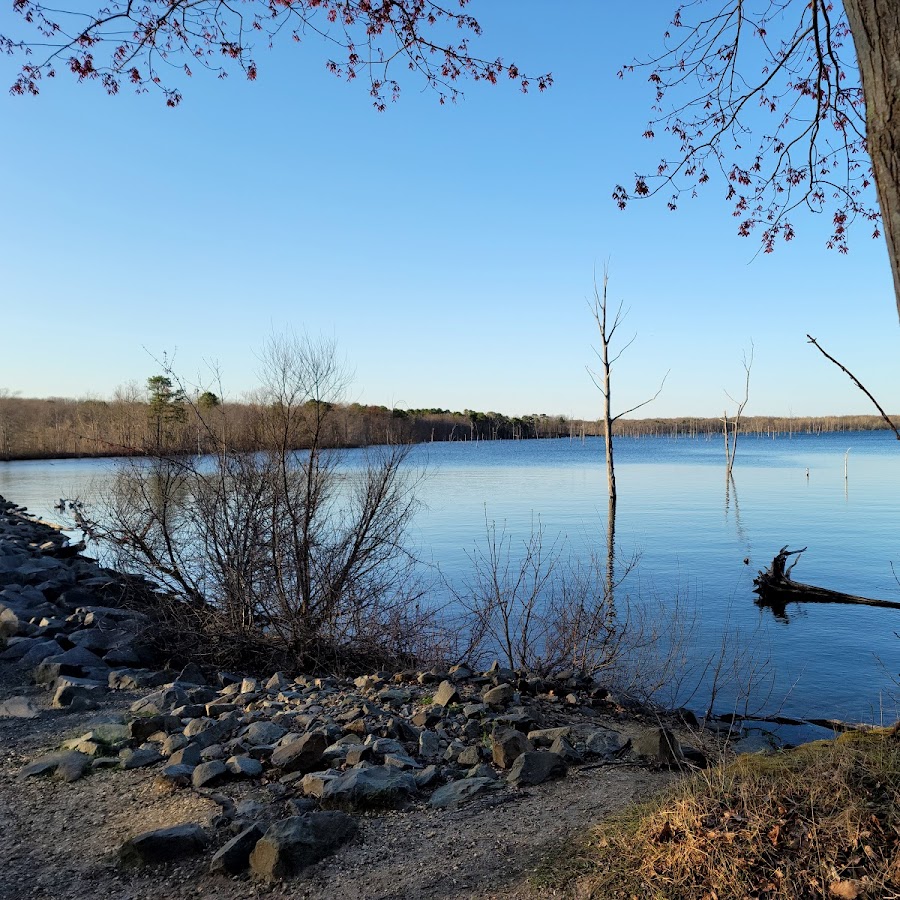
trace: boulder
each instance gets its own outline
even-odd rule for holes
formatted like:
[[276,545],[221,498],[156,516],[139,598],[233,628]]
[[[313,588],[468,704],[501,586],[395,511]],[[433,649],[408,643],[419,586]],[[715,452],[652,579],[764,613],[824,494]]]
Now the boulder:
[[469,767],[478,765],[481,761],[481,754],[478,746],[470,745],[460,752],[456,760],[457,764],[464,767]]
[[357,808],[377,808],[397,806],[416,792],[416,782],[411,774],[391,766],[374,766],[366,768],[352,769],[326,784],[321,797],[323,806]]
[[584,742],[585,753],[611,758],[621,755],[629,746],[629,740],[617,732],[610,729],[600,728],[589,734]]
[[439,737],[433,732],[425,730],[421,733],[419,739],[419,756],[427,760],[433,760],[439,758],[441,751],[441,745]]
[[234,875],[240,874],[248,867],[251,854],[257,843],[263,835],[263,830],[258,824],[254,823],[234,837],[215,853],[211,861],[210,868],[211,873],[223,872]]
[[433,697],[433,704],[438,706],[445,707],[453,703],[460,701],[460,697],[454,684],[449,681],[443,681],[439,686]]
[[509,769],[517,757],[527,751],[533,750],[532,744],[521,732],[509,727],[496,728],[492,736],[492,756],[494,764],[504,769]]
[[90,683],[85,679],[83,684],[62,683],[57,687],[51,702],[51,708],[56,709],[72,708],[74,710],[79,710],[96,708],[98,698],[106,692],[106,685],[95,682]]
[[270,721],[259,721],[251,724],[242,738],[251,746],[256,746],[272,744],[281,739],[287,731],[284,728]]
[[163,761],[163,757],[155,747],[145,747],[132,751],[123,751],[122,759],[124,769],[128,770],[147,767]]
[[503,683],[485,692],[482,699],[486,705],[496,708],[504,706],[513,699],[515,692],[511,684]]
[[220,760],[213,760],[209,762],[202,763],[194,768],[192,775],[192,781],[193,787],[199,789],[213,786],[226,778],[228,774],[228,770],[225,763]]
[[141,867],[167,862],[171,860],[202,852],[209,843],[209,838],[202,827],[195,823],[186,823],[181,825],[145,832],[127,841],[120,847],[119,858],[121,865],[131,868]]
[[193,772],[195,767],[187,764],[170,764],[163,768],[160,774],[160,778],[166,783],[180,787],[186,787],[192,784],[192,780]]
[[296,874],[304,868],[317,862],[332,854],[355,834],[356,826],[352,818],[339,811],[329,811],[291,817],[273,824],[257,842],[249,858],[250,867],[255,874],[270,879],[282,879]]
[[286,773],[300,772],[304,773],[314,771],[321,765],[328,742],[326,735],[320,732],[310,732],[305,734],[298,739],[278,748],[272,753],[271,760],[272,765]]
[[540,784],[549,779],[565,775],[567,767],[564,759],[557,754],[547,751],[526,751],[516,758],[507,777],[507,781],[512,785],[517,787]]
[[563,758],[567,764],[581,764],[584,760],[583,755],[578,751],[563,737],[558,737],[553,743],[550,748],[550,752],[555,753]]
[[253,778],[258,777],[262,774],[263,768],[261,763],[257,760],[245,755],[237,755],[229,758],[225,764],[228,771],[231,775],[236,777]]
[[663,765],[679,765],[683,759],[683,754],[677,739],[668,728],[654,728],[645,730],[632,740],[632,749],[635,754]]
[[443,786],[434,792],[429,801],[429,805],[433,808],[455,808],[467,802],[476,796],[485,792],[498,789],[501,785],[496,779],[483,777],[473,777],[451,782]]
[[33,719],[39,715],[39,710],[35,705],[32,700],[24,696],[13,696],[0,704],[0,718],[18,718]]
[[201,748],[198,744],[190,743],[171,754],[169,758],[169,763],[173,765],[183,765],[196,766],[200,764],[201,760]]
[[62,653],[47,657],[38,665],[33,674],[35,682],[42,684],[50,684],[61,675],[85,675],[98,670],[108,670],[107,666],[94,652],[78,647],[74,647]]
[[21,777],[33,777],[48,774],[55,774],[67,782],[72,782],[80,779],[91,763],[91,758],[83,753],[73,750],[54,753],[40,757],[24,767],[19,773]]

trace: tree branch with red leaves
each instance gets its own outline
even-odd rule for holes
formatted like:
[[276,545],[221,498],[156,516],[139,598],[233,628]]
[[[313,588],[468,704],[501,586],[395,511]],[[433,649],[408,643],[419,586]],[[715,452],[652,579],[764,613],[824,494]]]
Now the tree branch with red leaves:
[[60,70],[68,70],[79,82],[98,81],[110,95],[127,85],[141,93],[157,87],[172,108],[182,102],[182,82],[193,75],[194,68],[205,68],[222,79],[235,69],[254,81],[259,73],[255,53],[259,43],[270,47],[283,35],[298,43],[313,35],[333,48],[336,56],[325,61],[329,71],[350,81],[367,77],[373,104],[380,112],[401,93],[400,68],[414,72],[444,102],[461,97],[460,82],[466,79],[494,84],[504,79],[514,82],[525,93],[534,85],[542,92],[552,84],[552,74],[528,76],[513,63],[477,57],[470,49],[469,40],[482,34],[478,21],[465,10],[470,0],[448,0],[456,8],[429,0],[174,0],[117,0],[92,12],[52,9],[35,0],[13,0],[13,10],[20,15],[20,34],[0,33],[0,52],[22,56],[23,64],[10,92],[16,95],[38,95],[43,79],[55,77]]

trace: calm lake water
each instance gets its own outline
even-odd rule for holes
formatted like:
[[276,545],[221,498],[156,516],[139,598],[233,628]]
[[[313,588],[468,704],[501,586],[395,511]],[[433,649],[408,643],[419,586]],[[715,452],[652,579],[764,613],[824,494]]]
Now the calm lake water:
[[[670,603],[675,596],[699,614],[691,652],[699,662],[711,657],[724,631],[734,633],[761,658],[769,658],[773,682],[767,711],[800,717],[828,717],[865,721],[893,721],[899,716],[900,610],[813,604],[790,604],[783,619],[753,604],[752,580],[782,546],[808,547],[793,574],[796,579],[860,595],[900,601],[900,589],[890,562],[900,563],[900,447],[888,432],[762,437],[743,435],[739,440],[733,484],[726,488],[722,439],[621,438],[617,442],[618,515],[616,525],[617,553],[623,559],[639,553],[640,561],[623,586],[633,598]],[[417,518],[415,535],[422,556],[439,565],[446,578],[459,583],[470,567],[466,553],[484,538],[486,517],[524,538],[538,515],[550,539],[561,533],[574,553],[605,552],[607,506],[602,441],[589,439],[435,444],[416,446],[412,458],[428,472],[420,493],[426,506]],[[51,520],[56,497],[86,497],[112,470],[112,461],[73,460],[0,463],[0,494]],[[729,711],[727,694],[716,711]],[[848,480],[844,480],[844,458],[848,448]],[[702,710],[704,700],[695,698],[691,705]]]

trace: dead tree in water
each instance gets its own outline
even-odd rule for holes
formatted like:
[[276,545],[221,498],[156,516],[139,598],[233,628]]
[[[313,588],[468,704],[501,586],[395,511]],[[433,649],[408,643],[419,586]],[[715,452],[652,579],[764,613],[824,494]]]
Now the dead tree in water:
[[[868,598],[794,581],[790,576],[793,569],[806,547],[796,551],[789,551],[785,545],[774,558],[769,568],[764,571],[760,571],[754,581],[754,592],[759,595],[759,604],[772,607],[776,614],[780,611],[782,615],[787,602],[805,602],[853,604],[900,609],[900,602]],[[788,567],[787,562],[792,555],[797,557]]]
[[669,372],[664,376],[657,392],[650,398],[616,415],[612,415],[611,390],[611,373],[613,365],[636,339],[635,334],[614,356],[610,357],[610,348],[616,332],[627,314],[621,301],[613,315],[609,316],[608,303],[608,265],[603,270],[602,290],[598,288],[596,274],[594,278],[593,297],[588,304],[598,328],[600,347],[593,350],[601,362],[599,372],[587,367],[588,374],[603,396],[603,415],[607,478],[611,512],[613,514],[617,497],[614,465],[613,426],[622,417],[647,405],[658,397],[662,390]]
[[727,410],[723,413],[723,424],[726,458],[726,478],[731,477],[735,458],[737,441],[743,412],[749,400],[749,391],[750,375],[753,362],[754,349],[752,340],[749,361],[745,353],[742,360],[745,373],[745,388],[743,400],[739,403],[726,392],[726,396],[737,405],[736,414],[732,417],[729,430],[729,418]]

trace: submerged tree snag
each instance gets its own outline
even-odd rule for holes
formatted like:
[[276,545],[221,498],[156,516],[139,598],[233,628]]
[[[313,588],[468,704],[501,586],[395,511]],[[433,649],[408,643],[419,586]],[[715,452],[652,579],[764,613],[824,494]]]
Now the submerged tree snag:
[[[900,602],[862,597],[795,581],[789,575],[806,548],[791,552],[785,545],[774,558],[769,568],[764,571],[760,571],[754,581],[754,592],[759,596],[758,605],[771,607],[776,614],[783,614],[785,605],[789,602],[804,602],[854,604],[900,609]],[[792,556],[798,557],[788,567],[786,562]]]

